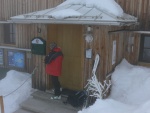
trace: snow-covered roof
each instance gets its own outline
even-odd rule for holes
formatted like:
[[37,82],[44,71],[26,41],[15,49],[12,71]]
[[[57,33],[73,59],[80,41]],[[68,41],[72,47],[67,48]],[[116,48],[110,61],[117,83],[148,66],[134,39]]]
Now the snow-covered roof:
[[[137,18],[133,16],[129,15],[125,13],[117,7],[116,11],[107,10],[107,9],[96,6],[96,4],[91,5],[92,3],[89,5],[88,3],[88,5],[84,3],[68,3],[68,1],[67,1],[57,6],[57,7],[39,11],[34,12],[17,16],[11,17],[11,21],[18,23],[46,23],[65,24],[76,24],[101,25],[128,25],[137,23]],[[76,0],[78,1],[80,0]],[[114,7],[113,8],[114,10]],[[116,12],[118,13],[115,13]]]

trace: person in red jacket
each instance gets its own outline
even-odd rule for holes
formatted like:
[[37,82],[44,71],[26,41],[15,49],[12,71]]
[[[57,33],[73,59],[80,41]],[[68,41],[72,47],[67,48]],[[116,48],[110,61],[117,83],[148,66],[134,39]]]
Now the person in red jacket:
[[50,50],[47,61],[45,61],[46,65],[46,73],[51,76],[52,83],[54,88],[54,92],[55,96],[50,98],[53,99],[61,99],[61,92],[60,90],[61,86],[58,78],[61,74],[62,69],[63,53],[61,52],[61,48],[57,47],[57,44],[55,42],[51,42],[53,43],[50,43],[50,48],[51,52]]

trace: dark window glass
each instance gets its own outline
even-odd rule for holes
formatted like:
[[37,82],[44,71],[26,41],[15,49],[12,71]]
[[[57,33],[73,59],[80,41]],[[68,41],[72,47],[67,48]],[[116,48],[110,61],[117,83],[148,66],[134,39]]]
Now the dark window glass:
[[3,65],[4,63],[4,53],[3,49],[0,49],[0,65]]
[[15,25],[13,24],[4,24],[4,43],[7,44],[15,44],[16,40],[15,36],[16,38],[16,35],[15,30],[16,32]]
[[139,60],[141,61],[150,63],[150,35],[142,35],[141,38],[140,51]]

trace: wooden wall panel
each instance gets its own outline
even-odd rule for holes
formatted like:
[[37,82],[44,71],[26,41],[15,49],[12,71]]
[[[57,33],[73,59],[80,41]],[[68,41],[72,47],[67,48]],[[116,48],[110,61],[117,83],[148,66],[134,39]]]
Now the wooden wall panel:
[[[35,37],[41,37],[46,40],[47,40],[47,27],[45,25],[39,24],[33,24],[29,25],[20,25],[19,24],[19,29],[23,31],[19,31],[20,34],[24,34],[21,39],[19,43],[22,43],[18,45],[18,47],[22,47],[25,48],[24,45],[25,43],[26,48],[30,48],[31,46],[31,40]],[[34,76],[33,83],[33,87],[39,89],[44,90],[45,88],[46,78],[45,71],[44,56],[42,55],[33,55],[32,53],[32,58],[28,60],[30,60],[30,61],[27,67],[29,68],[27,69],[31,69],[27,71],[33,71],[34,68],[37,67],[37,69]],[[38,33],[37,28],[40,28],[41,29],[41,33]],[[20,27],[23,27],[22,30]],[[19,41],[19,36],[18,39]]]
[[[85,41],[85,50],[89,48],[92,48],[93,52],[93,56],[92,59],[86,59],[85,57],[84,71],[85,73],[84,84],[86,84],[88,79],[93,75],[91,74],[94,62],[95,56],[98,53],[100,56],[100,64],[98,65],[97,72],[96,74],[99,80],[100,81],[101,81],[105,80],[107,75],[114,70],[115,66],[117,66],[124,58],[128,61],[133,64],[137,64],[138,63],[138,59],[140,40],[139,35],[135,34],[132,32],[127,32],[109,33],[109,31],[118,30],[122,29],[123,28],[119,27],[101,26],[94,26],[93,29],[93,38],[94,36],[93,42],[90,43],[86,43]],[[112,55],[113,41],[116,40],[116,61],[114,65],[112,65]],[[134,37],[133,50],[133,52],[126,51],[129,44],[129,41],[130,37]],[[132,49],[131,46],[130,44],[130,49]]]
[[[35,37],[41,37],[46,40],[47,40],[47,26],[43,24],[17,24],[16,27],[16,46],[14,47],[19,48],[30,49],[31,47],[31,40]],[[17,69],[13,68],[16,70],[21,71],[25,71],[31,73],[36,66],[38,68],[35,73],[33,77],[33,87],[39,89],[43,90],[47,87],[45,87],[46,80],[45,67],[44,60],[44,56],[42,55],[34,55],[30,53],[32,52],[27,52],[26,50],[25,54],[26,52],[26,70]],[[7,55],[7,48],[5,51],[5,58]],[[41,29],[41,30],[40,34],[37,29],[37,28]],[[0,35],[3,36],[3,32],[2,32],[0,32]],[[1,30],[2,31],[2,27],[1,27],[0,28]],[[7,62],[7,60],[5,59],[6,61],[4,62]],[[0,26],[1,26],[3,25],[1,24]],[[7,65],[4,66],[7,67]]]
[[59,47],[61,47],[64,57],[63,59],[62,72],[60,77],[59,77],[62,87],[77,90],[81,90],[83,87],[83,77],[82,68],[83,66],[82,62],[83,58],[82,57],[84,53],[82,50],[82,45],[83,41],[82,34],[82,25],[68,25],[62,24],[64,25],[49,25],[48,30],[48,37],[49,37],[47,41],[48,45],[51,42],[56,42]]
[[[123,35],[115,34],[112,35],[108,33],[109,31],[114,30],[116,29],[109,26],[93,26],[93,33],[92,31],[93,37],[93,42],[89,43],[85,42],[85,50],[91,48],[93,53],[92,59],[86,59],[85,57],[84,66],[84,73],[85,77],[84,80],[84,84],[86,84],[88,79],[92,76],[92,70],[94,62],[95,56],[97,54],[101,55],[100,56],[100,62],[97,69],[97,73],[96,73],[99,80],[102,81],[105,79],[106,79],[106,75],[113,69],[115,65],[112,65],[112,44],[113,40],[116,40],[117,43],[116,62],[117,65],[124,56],[122,54],[124,50],[123,43],[124,40]],[[85,31],[86,33],[86,29],[85,27]],[[119,48],[121,49],[118,49]]]
[[4,105],[3,96],[0,96],[0,113],[4,113]]
[[64,1],[62,0],[0,0],[0,10],[1,8],[0,13],[1,13],[0,17],[0,20],[9,20],[11,16],[14,16],[27,13],[35,11],[43,10],[49,8],[51,8],[61,3],[62,2]]
[[149,20],[150,14],[150,1],[148,0],[116,0],[120,5],[123,9],[125,13],[127,13],[137,17],[140,24],[141,25],[136,26],[136,28],[144,30],[149,30],[150,28],[150,24]]
[[48,7],[46,8],[51,8],[56,6],[65,1],[63,0],[47,0],[47,3]]

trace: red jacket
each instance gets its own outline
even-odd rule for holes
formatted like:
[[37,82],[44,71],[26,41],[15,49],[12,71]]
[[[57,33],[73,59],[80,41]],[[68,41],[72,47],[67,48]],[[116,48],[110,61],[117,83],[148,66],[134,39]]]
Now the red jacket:
[[[49,75],[56,76],[60,76],[61,75],[62,65],[63,56],[59,56],[52,61],[51,62],[50,64],[46,64],[46,73]],[[59,48],[54,48],[53,51],[58,52],[62,50]]]

